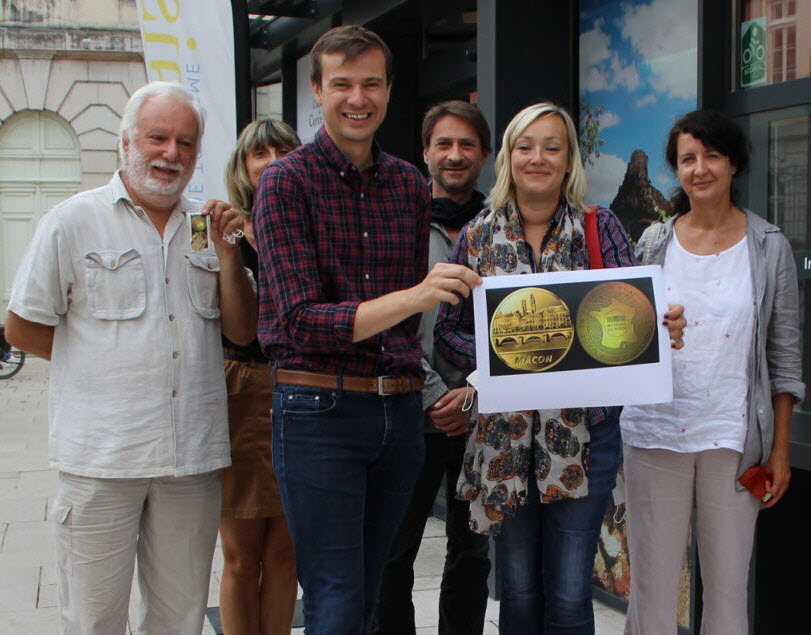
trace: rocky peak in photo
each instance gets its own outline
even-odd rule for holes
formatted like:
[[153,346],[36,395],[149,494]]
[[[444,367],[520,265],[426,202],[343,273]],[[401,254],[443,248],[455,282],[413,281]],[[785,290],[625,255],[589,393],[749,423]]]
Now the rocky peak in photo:
[[622,183],[619,188],[616,196],[610,206],[625,227],[633,241],[637,241],[644,230],[651,222],[662,220],[672,213],[672,206],[659,190],[652,185],[648,176],[648,156],[643,150],[637,149],[632,154]]

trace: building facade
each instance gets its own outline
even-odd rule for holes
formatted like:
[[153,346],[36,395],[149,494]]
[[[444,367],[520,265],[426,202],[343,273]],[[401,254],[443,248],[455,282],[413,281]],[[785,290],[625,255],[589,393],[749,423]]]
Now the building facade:
[[6,0],[0,6],[0,195],[0,321],[4,318],[14,273],[38,220],[52,206],[78,191],[106,183],[117,166],[117,135],[123,108],[132,92],[146,82],[141,40],[134,0],[114,0],[109,2],[56,0]]

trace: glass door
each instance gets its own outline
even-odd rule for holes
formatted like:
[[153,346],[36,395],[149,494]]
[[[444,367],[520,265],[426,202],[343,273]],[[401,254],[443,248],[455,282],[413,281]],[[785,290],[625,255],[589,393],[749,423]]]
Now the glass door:
[[[742,203],[780,227],[792,246],[797,266],[800,292],[800,326],[803,337],[803,379],[811,387],[811,205],[808,194],[811,177],[811,105],[807,105],[752,114],[741,118],[748,129],[754,150],[742,197]],[[811,397],[807,397],[805,401],[795,405],[794,441],[811,444]]]

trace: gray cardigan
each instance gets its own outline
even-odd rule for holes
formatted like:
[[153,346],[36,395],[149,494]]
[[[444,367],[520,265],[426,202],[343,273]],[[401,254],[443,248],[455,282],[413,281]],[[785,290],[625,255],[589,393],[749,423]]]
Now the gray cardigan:
[[[779,229],[752,212],[745,210],[747,215],[747,240],[753,289],[757,308],[748,366],[749,394],[748,426],[738,476],[755,463],[765,463],[770,455],[774,432],[772,396],[781,393],[791,393],[797,401],[804,399],[805,386],[802,380],[801,367],[798,290],[796,268],[790,245]],[[670,219],[666,224],[647,228],[637,244],[637,255],[641,260],[646,253],[650,256],[644,264],[663,264],[674,221]],[[685,315],[689,317],[689,307],[685,307]],[[646,247],[647,240],[653,241]]]
[[[418,333],[423,349],[422,365],[426,375],[426,385],[422,392],[423,409],[427,410],[438,399],[449,390],[465,386],[467,373],[456,367],[441,355],[434,345],[434,327],[439,311],[439,302],[436,306],[422,315]],[[429,272],[437,262],[448,262],[452,251],[453,243],[445,230],[439,223],[431,221],[429,249]],[[440,432],[427,414],[424,415],[424,430],[427,434]]]

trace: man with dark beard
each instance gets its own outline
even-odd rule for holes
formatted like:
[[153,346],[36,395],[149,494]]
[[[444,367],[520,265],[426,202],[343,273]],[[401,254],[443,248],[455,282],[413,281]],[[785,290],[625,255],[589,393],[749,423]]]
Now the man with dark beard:
[[236,343],[249,344],[256,330],[256,297],[238,247],[224,238],[242,228],[242,218],[225,204],[212,201],[202,206],[181,195],[194,169],[204,127],[204,114],[190,91],[181,85],[154,81],[135,92],[123,110],[119,145],[123,166],[105,186],[80,193],[55,207],[43,218],[17,274],[9,306],[7,337],[14,345],[52,361],[50,380],[50,465],[60,470],[58,492],[52,507],[57,551],[57,581],[61,633],[83,635],[123,633],[127,626],[131,584],[137,555],[141,602],[137,632],[199,634],[202,627],[220,511],[219,469],[230,464],[225,385],[222,368],[221,332]]
[[[426,383],[422,396],[424,412],[426,459],[386,566],[378,611],[378,634],[415,634],[414,608],[411,599],[414,577],[413,566],[425,527],[444,474],[446,481],[447,518],[446,522],[447,552],[440,593],[438,632],[442,635],[474,635],[482,632],[487,598],[488,538],[468,530],[468,502],[456,500],[454,494],[464,452],[469,413],[463,408],[465,400],[472,399],[471,389],[465,387],[465,376],[434,349],[434,325],[439,307],[423,313],[420,328]],[[484,207],[484,195],[473,188],[491,149],[489,128],[483,115],[474,105],[459,101],[447,101],[432,107],[425,115],[422,130],[424,158],[431,177],[432,199],[429,269],[437,263],[447,261],[459,230]]]

